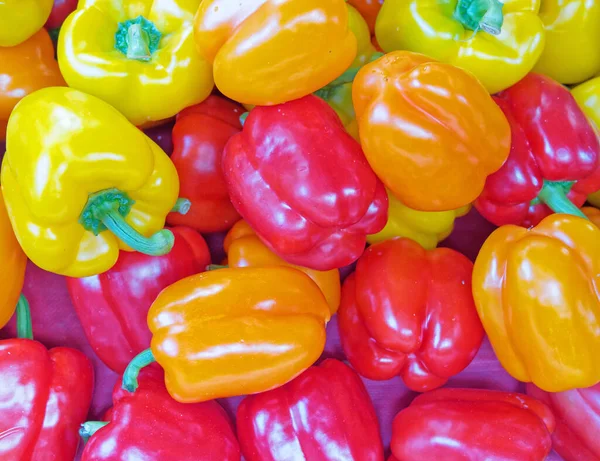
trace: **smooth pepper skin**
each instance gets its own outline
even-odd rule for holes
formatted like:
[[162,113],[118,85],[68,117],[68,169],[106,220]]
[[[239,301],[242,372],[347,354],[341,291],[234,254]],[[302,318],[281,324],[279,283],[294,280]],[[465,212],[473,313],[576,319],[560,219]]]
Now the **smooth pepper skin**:
[[388,219],[386,225],[380,232],[367,236],[367,242],[371,244],[381,242],[396,237],[407,237],[417,242],[424,248],[429,250],[435,248],[437,244],[450,235],[454,227],[454,222],[456,218],[463,216],[471,209],[470,205],[454,210],[435,212],[427,212],[414,210],[404,205],[388,190],[388,200],[389,204]]
[[344,281],[341,304],[338,314],[338,324],[342,346],[349,361],[358,373],[371,380],[384,380],[400,375],[410,389],[422,392],[441,386],[452,376],[460,372],[472,361],[482,343],[484,332],[474,304],[471,287],[473,264],[463,255],[453,250],[444,248],[427,251],[411,239],[399,238],[370,246],[358,261],[356,272]]
[[165,380],[168,391],[175,400],[185,403],[263,392],[283,385],[312,365],[322,353],[325,343],[325,327],[330,318],[329,306],[319,288],[307,275],[292,267],[262,267],[221,269],[192,276],[179,281],[162,291],[148,313],[148,323],[153,335],[151,347],[155,359],[165,370]]
[[18,45],[32,36],[41,29],[49,16],[53,5],[53,0],[3,0],[0,4],[0,47],[10,47]]
[[353,85],[353,100],[358,122],[361,145],[372,168],[390,191],[405,205],[418,211],[449,211],[468,205],[480,194],[487,176],[499,169],[508,156],[510,148],[510,128],[506,119],[482,85],[470,74],[449,64],[437,62],[423,55],[404,51],[395,51],[367,65],[358,72]]
[[417,396],[409,407],[399,412],[393,421],[391,449],[396,461],[409,461],[441,459],[449,461],[480,460],[531,461],[543,461],[552,449],[551,435],[555,427],[555,420],[549,408],[541,402],[526,395],[499,391],[472,389],[439,389]]
[[[99,97],[115,107],[136,126],[172,117],[184,108],[202,102],[213,89],[212,69],[210,63],[196,52],[193,36],[193,18],[201,0],[80,0],[77,10],[69,16],[62,26],[58,44],[58,59],[61,71],[69,86]],[[135,30],[131,21],[136,22],[141,17],[143,22],[142,30],[137,42],[131,40],[130,36]],[[132,43],[142,44],[136,47]]]
[[482,247],[474,265],[473,278],[473,293],[479,315],[496,355],[506,370],[519,381],[531,382],[547,392],[557,392],[594,385],[600,381],[600,370],[596,363],[600,349],[600,245],[600,229],[583,218],[562,214],[554,214],[545,218],[535,227],[528,229],[512,225],[503,226],[492,233]]
[[3,65],[0,69],[0,80],[2,84],[0,88],[0,141],[5,139],[7,123],[11,112],[15,106],[24,96],[42,88],[56,86],[66,86],[54,56],[54,47],[47,31],[43,27],[29,39],[18,45],[11,47],[0,47],[0,61]]
[[226,236],[224,243],[224,248],[227,254],[227,262],[230,267],[252,267],[275,266],[290,266],[308,275],[321,290],[329,306],[332,315],[337,312],[340,302],[341,290],[340,275],[338,269],[334,269],[327,271],[318,271],[300,266],[290,265],[270,250],[260,239],[245,220],[239,220],[231,229]]
[[105,418],[108,424],[95,432],[86,444],[81,461],[122,461],[136,459],[147,461],[175,460],[180,461],[240,461],[240,448],[235,436],[231,422],[222,407],[215,401],[193,404],[181,404],[171,398],[165,388],[162,371],[155,366],[142,370],[139,379],[139,387],[133,394],[122,389],[120,380],[115,386],[113,393],[113,406],[107,413]]
[[572,84],[582,82],[600,73],[600,49],[597,45],[600,41],[600,6],[599,2],[580,0],[541,0],[539,15],[544,25],[546,38],[544,49],[533,70],[547,75],[563,84]]
[[74,459],[79,441],[78,430],[87,415],[91,400],[94,381],[92,365],[84,354],[74,349],[62,347],[58,347],[48,350],[39,342],[27,339],[10,339],[0,341],[0,381],[2,385],[0,392],[0,458],[4,461],[35,461],[68,460]]
[[354,7],[361,14],[365,20],[372,34],[375,29],[375,25],[378,14],[384,1],[385,0],[348,0],[348,3]]
[[188,213],[184,215],[179,213],[170,213],[167,217],[167,222],[171,225],[185,225],[205,233],[225,231],[231,228],[234,223],[241,218],[231,203],[221,165],[221,159],[224,148],[228,140],[242,129],[239,118],[245,111],[243,107],[220,96],[211,95],[202,103],[185,109],[179,113],[172,134],[174,150],[171,158],[178,172],[180,181],[180,195],[190,200],[192,205]]
[[27,259],[18,242],[15,237],[6,209],[3,197],[0,190],[0,259],[2,263],[0,274],[2,282],[0,285],[0,328],[4,327],[8,322],[13,314],[23,286],[25,274]]
[[370,30],[365,20],[357,10],[349,4],[348,7],[348,25],[350,30],[356,38],[357,42],[357,49],[356,56],[351,66],[352,67],[365,65],[376,51],[375,47],[372,42]]
[[[534,66],[544,47],[544,27],[538,13],[540,6],[540,0],[508,0],[502,3],[492,0],[452,0],[445,2],[431,2],[427,0],[386,0],[377,18],[376,35],[378,42],[384,51],[405,50],[425,54],[437,60],[457,66],[472,73],[485,87],[492,94],[507,88],[522,79]],[[476,25],[469,26],[457,19],[456,12],[459,5],[475,9],[477,3],[483,8],[482,12],[496,4],[500,6],[501,29],[497,36],[484,29],[485,18],[475,19]]]
[[233,205],[268,246],[289,263],[323,271],[339,268],[354,262],[363,252],[367,235],[380,231],[386,223],[388,205],[385,189],[367,163],[359,145],[345,130],[338,116],[323,100],[311,95],[279,106],[257,107],[251,111],[241,132],[230,139],[224,151],[223,168]]
[[[584,204],[588,194],[600,189],[600,146],[596,132],[568,90],[548,77],[532,73],[512,87],[498,95],[495,99],[509,121],[512,134],[511,152],[507,161],[497,172],[489,176],[482,193],[475,203],[476,208],[487,219],[496,225],[515,224],[527,227],[534,225],[553,211],[538,197],[543,195],[542,188],[560,188],[559,194],[568,198],[577,208]],[[557,213],[566,210],[556,209]]]
[[217,87],[225,96],[245,104],[262,105],[278,104],[303,97],[321,88],[342,74],[352,63],[357,53],[357,43],[354,35],[348,28],[348,11],[345,0],[245,0],[243,4],[236,0],[206,0],[201,3],[195,18],[194,35],[199,54],[214,65],[214,79]]
[[572,88],[571,93],[574,98],[589,120],[598,129],[600,129],[600,77],[596,77]]
[[82,325],[87,338],[97,356],[111,369],[121,374],[136,355],[150,346],[151,333],[147,325],[147,314],[151,305],[162,290],[178,280],[204,271],[210,263],[210,255],[208,247],[202,236],[192,229],[184,227],[171,228],[176,239],[171,253],[161,256],[150,256],[135,252],[121,252],[117,263],[109,270],[101,274],[83,278],[67,278],[67,285],[73,305]]
[[91,194],[113,189],[119,190],[135,201],[124,220],[142,235],[148,236],[163,228],[165,217],[176,203],[179,185],[176,169],[163,151],[140,130],[133,126],[116,110],[100,99],[70,88],[54,87],[40,90],[24,98],[17,106],[9,119],[7,135],[7,151],[3,160],[1,172],[2,189],[11,222],[17,238],[28,257],[42,269],[68,276],[79,277],[94,275],[110,269],[117,261],[119,249],[130,249],[109,230],[100,230],[97,235],[83,226],[79,220]]
[[552,436],[554,450],[566,461],[597,461],[600,457],[600,384],[588,388],[571,390],[558,393],[547,393],[531,384],[527,384],[527,393],[545,403],[552,411],[556,419],[556,429]]
[[239,405],[237,415],[237,430],[244,457],[247,461],[300,461],[309,460],[332,461],[383,461],[383,450],[377,417],[373,405],[364,385],[356,373],[346,365],[336,359],[327,359],[319,365],[310,368],[291,382],[277,389],[264,393],[247,397]]
[[60,28],[65,20],[77,7],[78,0],[54,0],[51,12],[44,26],[49,30]]

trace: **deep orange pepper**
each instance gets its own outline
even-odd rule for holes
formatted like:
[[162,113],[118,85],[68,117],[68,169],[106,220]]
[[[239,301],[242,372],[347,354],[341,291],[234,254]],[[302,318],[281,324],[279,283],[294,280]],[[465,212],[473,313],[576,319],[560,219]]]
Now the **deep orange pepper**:
[[278,256],[264,244],[245,220],[239,220],[228,233],[224,242],[224,248],[228,256],[227,260],[229,267],[249,267],[282,266],[292,267],[303,272],[311,278],[321,290],[327,301],[332,315],[338,310],[341,294],[340,277],[338,269],[326,271],[319,271],[299,266],[291,265]]
[[357,74],[352,87],[354,108],[357,116],[361,144],[371,167],[388,188],[405,206],[420,211],[445,211],[460,208],[475,200],[482,190],[487,176],[500,168],[509,154],[511,138],[509,125],[504,115],[483,86],[473,75],[446,63],[437,62],[423,55],[405,51],[394,51],[363,67]]
[[356,8],[361,14],[367,23],[372,34],[374,33],[375,25],[377,16],[382,5],[385,0],[348,0],[348,3]]
[[0,276],[1,280],[0,287],[0,328],[4,327],[14,313],[18,299],[22,289],[24,280],[27,259],[14,235],[4,202],[1,190],[0,192],[0,256],[1,266]]
[[0,95],[0,140],[4,140],[6,135],[6,127],[9,115],[17,103],[25,96],[39,89],[52,86],[66,86],[59,69],[58,64],[54,57],[54,47],[46,29],[42,28],[30,38],[15,47],[0,47]]
[[600,209],[593,207],[582,207],[581,210],[588,218],[588,219],[598,227],[600,228]]

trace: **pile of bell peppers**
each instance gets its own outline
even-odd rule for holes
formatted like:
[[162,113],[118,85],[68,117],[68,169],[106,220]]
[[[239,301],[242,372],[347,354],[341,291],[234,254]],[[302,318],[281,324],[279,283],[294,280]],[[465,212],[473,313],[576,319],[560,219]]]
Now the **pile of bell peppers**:
[[[9,0],[0,2],[0,165],[0,329],[15,317],[16,338],[8,326],[0,341],[0,459],[9,461],[78,460],[302,461],[543,460],[552,455],[570,461],[600,459],[600,4],[580,1],[412,0]],[[36,322],[23,291],[30,290],[27,264],[54,274],[65,284],[93,356],[59,344],[33,341]],[[451,386],[453,378],[471,365],[486,337],[503,369],[522,384],[519,392],[502,392],[474,382],[470,389]],[[472,260],[446,244],[457,219],[478,214],[495,227]],[[383,429],[368,381],[396,380],[419,395],[396,408],[393,424]],[[93,360],[119,374],[111,406],[100,420],[87,420],[95,394]],[[334,359],[327,347],[340,336]]]

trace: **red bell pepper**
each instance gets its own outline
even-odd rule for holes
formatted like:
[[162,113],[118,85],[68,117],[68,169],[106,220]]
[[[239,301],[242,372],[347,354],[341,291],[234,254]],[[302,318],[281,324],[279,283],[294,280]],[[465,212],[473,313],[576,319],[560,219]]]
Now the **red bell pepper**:
[[204,271],[210,262],[209,250],[202,236],[192,229],[184,227],[171,228],[175,237],[175,242],[172,250],[164,256],[150,256],[135,252],[121,252],[117,263],[109,270],[101,274],[84,278],[67,278],[67,286],[77,314],[82,324],[87,338],[99,358],[110,368],[121,374],[133,358],[139,353],[149,347],[152,336],[147,324],[147,313],[158,294],[166,287],[183,278]]
[[228,230],[241,218],[231,203],[221,167],[221,161],[223,150],[228,140],[241,130],[240,115],[246,111],[243,107],[222,97],[211,95],[202,103],[185,109],[179,113],[172,134],[174,149],[171,159],[177,169],[180,180],[180,196],[187,198],[193,203],[187,214],[172,213],[167,216],[167,224],[189,226],[201,232],[208,233]]
[[139,388],[133,393],[121,389],[121,381],[117,382],[113,391],[113,406],[106,414],[103,422],[98,421],[88,422],[82,426],[80,433],[84,439],[88,439],[82,457],[82,461],[120,461],[128,460],[161,461],[173,460],[182,461],[240,461],[239,445],[234,434],[232,423],[222,407],[215,400],[194,404],[181,404],[172,399],[165,388],[163,374],[159,367],[149,367],[141,371],[139,378]]
[[552,212],[567,213],[585,217],[578,208],[585,202],[587,195],[600,189],[600,145],[594,129],[568,90],[548,77],[536,74],[529,74],[521,81],[496,96],[495,100],[506,116],[511,127],[512,140],[511,149],[507,162],[496,172],[488,177],[483,192],[475,203],[476,208],[487,219],[496,225],[515,224],[528,227],[535,225]]
[[445,388],[419,395],[408,407],[397,414],[393,422],[391,448],[394,456],[398,461],[429,460],[461,461],[468,460],[536,461],[543,461],[552,448],[551,435],[555,426],[554,416],[548,407],[541,402],[523,394],[473,389],[449,389]]
[[280,105],[254,108],[247,118],[242,132],[232,137],[224,151],[223,168],[234,206],[267,245],[288,262],[318,270],[330,270],[350,264],[362,254],[366,243],[366,235],[378,232],[384,227],[387,220],[387,197],[384,187],[369,166],[358,143],[347,133],[335,112],[320,98],[309,96]]
[[472,360],[480,347],[484,334],[476,309],[471,291],[472,261],[454,250],[443,248],[427,251],[411,239],[401,238],[386,241],[369,247],[358,261],[356,272],[344,281],[338,319],[341,344],[349,361],[359,374],[373,380],[384,380],[400,375],[410,389],[421,392],[441,386],[452,376],[463,370]]
[[48,30],[52,38],[56,41],[60,28],[68,15],[76,9],[78,0],[54,0],[52,9],[48,18],[45,24],[46,29]]
[[17,307],[17,324],[18,338],[0,341],[0,460],[10,461],[72,460],[75,456],[78,444],[78,428],[85,419],[91,402],[93,383],[93,369],[91,363],[83,353],[71,348],[57,347],[48,350],[39,342],[32,340],[30,315],[27,302],[22,296]]
[[318,366],[313,366],[294,380],[280,388],[244,398],[238,409],[237,418],[238,435],[245,461],[301,461],[308,460],[331,461],[378,461],[383,459],[383,449],[375,410],[364,385],[356,373],[337,359],[327,359]]
[[532,384],[527,384],[527,393],[548,405],[556,418],[556,429],[552,436],[554,450],[566,461],[598,461],[600,457],[600,384],[584,389],[577,389],[556,393],[549,393],[543,391]]

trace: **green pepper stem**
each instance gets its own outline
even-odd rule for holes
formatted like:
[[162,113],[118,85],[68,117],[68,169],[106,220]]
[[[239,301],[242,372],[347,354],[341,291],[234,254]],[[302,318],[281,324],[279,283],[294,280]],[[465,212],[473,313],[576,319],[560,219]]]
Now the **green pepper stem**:
[[178,213],[184,215],[188,213],[192,205],[191,201],[185,198],[178,198],[174,206],[171,210],[172,213]]
[[123,375],[122,382],[122,388],[129,392],[134,392],[138,387],[138,377],[141,369],[156,361],[151,349],[146,349],[133,358],[131,362],[128,365]]
[[[352,67],[348,69],[341,75],[337,78],[324,87],[319,90],[315,92],[315,95],[323,99],[328,99],[329,92],[338,87],[345,84],[353,82],[358,72],[362,69],[362,65],[357,67]],[[384,56],[384,53],[377,52],[373,53],[369,61],[372,62]]]
[[16,308],[17,324],[17,337],[21,339],[33,339],[32,327],[32,323],[29,303],[25,296],[21,294],[18,300]]
[[229,268],[229,266],[228,265],[224,265],[210,264],[211,265],[207,265],[206,268],[207,271],[211,271],[216,270]]
[[459,21],[464,27],[474,31],[482,30],[493,35],[499,35],[503,24],[503,13],[502,11],[504,4],[498,0],[458,0],[454,15],[455,19]]
[[151,54],[149,48],[149,38],[147,34],[139,23],[134,23],[129,26],[127,34],[127,51],[126,55],[128,59],[133,59],[148,62],[151,58]]
[[580,217],[585,219],[589,219],[581,210],[570,201],[566,194],[564,187],[562,187],[560,183],[547,181],[544,184],[538,195],[538,198],[556,213],[568,214]]
[[90,437],[94,435],[98,430],[105,426],[109,424],[108,422],[100,421],[88,421],[80,425],[79,434],[86,444]]
[[242,113],[239,118],[240,123],[243,127],[244,125],[246,120],[249,114],[248,110],[247,112]]

